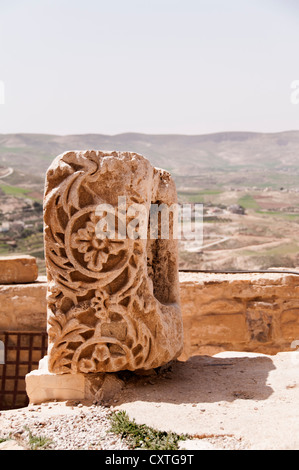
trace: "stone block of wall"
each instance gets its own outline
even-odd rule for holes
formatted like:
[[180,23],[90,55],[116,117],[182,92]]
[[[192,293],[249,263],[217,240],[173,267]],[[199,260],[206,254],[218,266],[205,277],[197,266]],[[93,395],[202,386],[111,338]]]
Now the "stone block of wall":
[[38,281],[33,283],[23,284],[0,285],[0,331],[8,330],[11,331],[46,331],[46,294],[47,284],[42,278]]
[[36,258],[28,255],[23,255],[19,256],[14,256],[0,257],[0,284],[13,284],[32,283],[37,279],[38,275],[38,268],[36,262]]
[[283,273],[236,273],[232,274],[206,273],[180,273],[180,291],[184,330],[184,350],[180,359],[184,360],[193,355],[200,354],[213,354],[226,350],[261,352],[265,354],[274,354],[280,351],[292,350],[292,342],[299,339],[299,276]]

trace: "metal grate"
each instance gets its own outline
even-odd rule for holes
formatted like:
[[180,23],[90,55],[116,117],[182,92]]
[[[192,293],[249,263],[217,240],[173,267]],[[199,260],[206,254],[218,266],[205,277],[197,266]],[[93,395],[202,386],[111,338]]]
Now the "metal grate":
[[3,341],[5,350],[4,357],[4,364],[0,365],[0,410],[22,407],[28,405],[28,398],[25,387],[25,375],[37,367],[40,359],[46,354],[47,348],[47,332],[31,332],[25,331],[21,332],[11,331],[4,331],[0,333],[0,340]]

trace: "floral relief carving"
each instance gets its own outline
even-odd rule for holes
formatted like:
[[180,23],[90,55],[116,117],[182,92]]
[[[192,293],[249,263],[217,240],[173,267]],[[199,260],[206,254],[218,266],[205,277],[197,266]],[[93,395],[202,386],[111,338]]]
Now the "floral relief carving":
[[[161,285],[161,266],[148,266],[150,244],[145,240],[136,239],[98,238],[96,228],[102,216],[97,215],[98,204],[108,203],[115,207],[117,195],[126,195],[128,203],[150,203],[152,198],[158,197],[162,178],[144,157],[133,153],[87,151],[83,152],[68,152],[56,158],[47,172],[44,207],[45,239],[45,252],[48,282],[48,296],[49,371],[56,373],[89,373],[157,367],[178,356],[182,347],[182,325],[178,293],[177,268],[170,272],[177,259],[175,241],[170,241],[163,256],[168,255],[169,265],[165,266],[165,286]],[[169,299],[160,300],[159,288],[168,293]],[[176,194],[174,189],[169,196],[173,200]],[[155,272],[159,272],[159,283],[155,279]]]
[[107,238],[102,239],[97,236],[96,231],[96,227],[98,220],[95,214],[91,214],[90,219],[83,228],[80,228],[77,232],[72,234],[71,239],[71,246],[79,251],[78,252],[83,254],[84,260],[86,264],[86,267],[92,271],[100,271],[103,269],[103,265],[107,262],[110,254],[117,255],[123,247],[123,242],[118,240],[111,240]]

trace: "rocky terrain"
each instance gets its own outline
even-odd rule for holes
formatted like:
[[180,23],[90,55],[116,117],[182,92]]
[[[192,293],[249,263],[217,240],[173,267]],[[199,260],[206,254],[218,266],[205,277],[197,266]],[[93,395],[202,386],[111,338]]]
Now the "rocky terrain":
[[299,142],[299,130],[270,134],[263,134],[247,132],[233,132],[194,136],[178,135],[150,135],[129,133],[112,136],[102,135],[75,135],[63,136],[32,134],[16,134],[0,135],[0,255],[12,253],[27,253],[38,257],[40,272],[44,274],[41,203],[42,203],[45,173],[51,162],[58,154],[70,149],[86,148],[128,150],[139,152],[148,158],[154,165],[171,171],[177,187],[179,202],[184,203],[204,203],[204,244],[181,242],[180,247],[180,269],[239,270],[269,269],[282,266],[294,269],[299,266],[298,249],[296,236],[299,220],[299,188],[298,184],[299,168],[298,160]]

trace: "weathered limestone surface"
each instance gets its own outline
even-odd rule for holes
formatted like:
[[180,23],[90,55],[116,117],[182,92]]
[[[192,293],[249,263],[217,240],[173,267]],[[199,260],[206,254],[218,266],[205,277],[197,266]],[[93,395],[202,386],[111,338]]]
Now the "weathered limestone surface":
[[[184,328],[184,350],[180,358],[186,359],[192,355],[201,354],[212,354],[225,350],[233,350],[259,352],[266,354],[274,354],[279,351],[285,351],[292,350],[291,343],[299,339],[299,277],[295,275],[270,273],[266,274],[243,274],[239,273],[229,274],[179,273],[181,306]],[[1,307],[0,322],[0,330],[33,330],[45,331],[47,323],[46,300],[47,282],[37,282],[33,284],[0,286],[0,303]]]
[[299,276],[269,272],[264,274],[258,273],[236,273],[232,274],[200,273],[180,273],[180,290],[183,320],[184,324],[184,352],[180,359],[184,360],[193,355],[202,354],[213,354],[223,351],[247,351],[274,354],[280,351],[292,351],[296,347],[293,342],[299,339]]
[[45,331],[47,326],[46,317],[46,282],[40,277],[39,280],[33,283],[23,284],[0,285],[0,331],[8,330],[13,331]]
[[85,374],[81,373],[71,374],[59,374],[49,373],[48,368],[48,359],[46,355],[40,362],[39,368],[26,375],[26,391],[32,404],[39,404],[46,401],[55,400],[65,401],[70,400],[82,400],[90,402],[100,402],[103,404],[107,404],[111,402],[124,386],[124,382],[115,374],[101,373],[94,373]]
[[38,270],[35,258],[31,256],[27,255],[23,255],[19,256],[14,256],[0,257],[0,284],[11,284],[32,283],[37,279],[38,275]]
[[162,365],[179,356],[183,346],[182,321],[179,300],[177,241],[171,238],[167,240],[125,239],[112,238],[98,239],[95,227],[102,222],[109,209],[101,215],[97,209],[99,204],[108,204],[116,210],[116,227],[123,223],[122,212],[118,208],[118,196],[126,197],[127,218],[124,223],[127,228],[135,215],[129,211],[137,204],[142,205],[148,214],[152,203],[172,204],[176,202],[175,186],[168,172],[155,168],[142,156],[129,152],[78,151],[65,153],[57,157],[47,172],[44,205],[45,239],[45,252],[48,282],[48,296],[49,371],[56,374],[110,372],[121,370],[148,369]]

